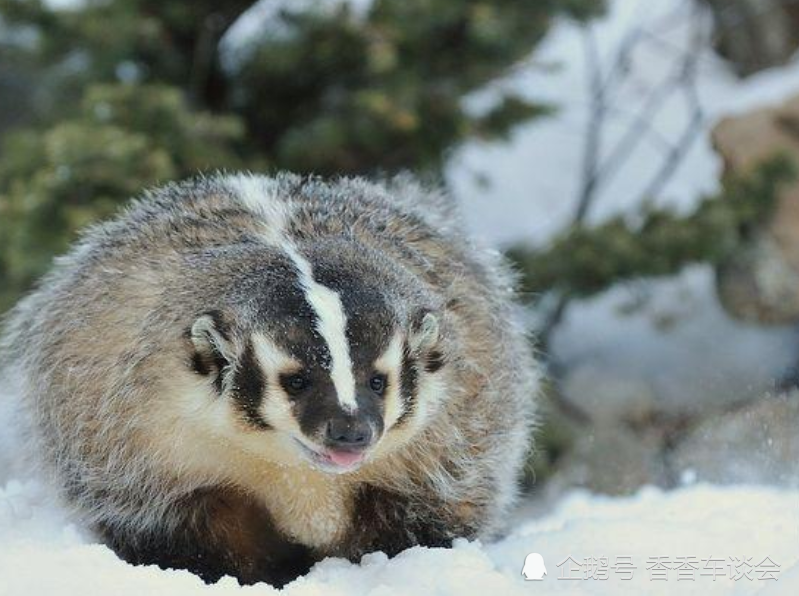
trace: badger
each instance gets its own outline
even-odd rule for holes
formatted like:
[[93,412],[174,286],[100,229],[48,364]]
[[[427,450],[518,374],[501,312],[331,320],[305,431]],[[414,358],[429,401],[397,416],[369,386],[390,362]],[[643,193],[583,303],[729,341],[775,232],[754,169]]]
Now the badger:
[[220,174],[167,185],[144,194],[113,220],[89,229],[7,318],[2,342],[5,373],[19,380],[19,404],[27,425],[28,448],[80,522],[127,562],[190,570],[210,583],[228,574],[245,584],[263,581],[280,586],[304,573],[326,556],[358,561],[367,552],[382,551],[390,557],[411,546],[446,547],[456,538],[490,538],[502,530],[514,501],[535,417],[537,370],[514,293],[513,273],[497,253],[484,250],[466,235],[452,200],[443,192],[402,176],[377,183],[358,178],[330,180],[286,174],[272,176]]

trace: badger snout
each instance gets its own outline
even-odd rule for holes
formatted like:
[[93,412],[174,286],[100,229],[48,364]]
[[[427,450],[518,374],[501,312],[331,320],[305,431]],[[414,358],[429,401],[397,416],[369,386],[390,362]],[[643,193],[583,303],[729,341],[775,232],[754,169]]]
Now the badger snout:
[[325,426],[324,443],[328,449],[351,451],[360,451],[366,448],[371,444],[374,432],[369,421],[363,418],[342,415],[330,419]]
[[[306,435],[306,439],[299,442],[305,449],[313,464],[326,471],[337,473],[355,470],[364,462],[370,450],[378,441],[382,432],[382,420],[368,411],[359,409],[354,412],[339,411],[328,416],[311,436]],[[311,438],[312,445],[306,440]]]
[[354,469],[360,465],[365,458],[368,448],[372,446],[376,438],[376,433],[374,423],[370,418],[362,413],[350,414],[341,413],[328,420],[324,427],[323,435],[324,457],[334,468],[340,471]]

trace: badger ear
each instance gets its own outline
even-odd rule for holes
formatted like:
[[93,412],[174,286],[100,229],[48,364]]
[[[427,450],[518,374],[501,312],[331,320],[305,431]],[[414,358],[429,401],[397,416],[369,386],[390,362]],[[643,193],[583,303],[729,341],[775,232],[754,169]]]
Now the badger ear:
[[222,381],[225,371],[234,362],[235,352],[230,335],[229,327],[225,322],[221,313],[217,311],[212,311],[198,317],[191,326],[188,334],[193,347],[192,364],[195,372],[204,376],[212,376],[218,391],[222,392]]
[[413,354],[418,354],[430,351],[437,345],[440,334],[440,327],[438,317],[430,311],[422,311],[416,318],[414,323],[411,327],[411,331],[409,337],[409,345],[410,349]]

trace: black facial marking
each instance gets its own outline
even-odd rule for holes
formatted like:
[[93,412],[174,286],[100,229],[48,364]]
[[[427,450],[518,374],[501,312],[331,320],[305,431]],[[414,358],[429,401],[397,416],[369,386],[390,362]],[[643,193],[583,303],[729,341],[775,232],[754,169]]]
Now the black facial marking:
[[240,358],[233,382],[233,398],[248,422],[260,429],[267,430],[272,427],[262,418],[259,408],[263,400],[266,384],[266,379],[254,353],[252,342],[249,340]]
[[370,423],[376,436],[380,436],[384,429],[384,420],[385,400],[379,397],[376,397],[370,389],[365,388],[361,392],[360,390],[356,398],[356,402],[358,407],[359,416],[366,418]]
[[231,328],[222,312],[218,310],[211,310],[204,314],[212,318],[216,331],[227,341],[231,341]]
[[191,357],[191,363],[193,371],[202,376],[208,376],[213,375],[213,381],[215,389],[218,394],[222,394],[222,384],[223,370],[228,364],[227,360],[214,350],[213,356],[204,355],[198,352],[194,352]]
[[337,414],[340,410],[335,389],[325,370],[316,369],[312,371],[308,371],[311,378],[311,389],[300,396],[292,396],[292,410],[303,433],[309,436],[315,436],[330,418]]
[[395,314],[389,305],[382,286],[378,278],[370,272],[331,264],[321,257],[314,265],[314,277],[317,282],[338,293],[347,322],[346,335],[348,340],[352,362],[356,371],[369,371],[374,361],[387,347],[397,323]]
[[444,356],[439,350],[434,350],[427,355],[425,362],[425,370],[429,373],[434,373],[441,369],[445,362]]
[[[300,395],[291,396],[292,410],[303,433],[307,436],[321,439],[328,422],[334,419],[350,416],[341,408],[336,391],[327,371],[321,370],[312,370],[304,373],[310,377],[310,384]],[[356,397],[357,411],[352,414],[358,421],[367,421],[371,427],[375,436],[380,436],[384,428],[383,420],[385,401],[372,393],[365,381],[363,385],[358,388]]]
[[418,385],[418,371],[416,367],[416,360],[411,356],[408,344],[406,343],[403,348],[400,385],[400,394],[403,404],[403,412],[397,421],[395,427],[402,426],[412,414],[415,407]]
[[256,270],[248,277],[248,294],[261,297],[256,306],[258,319],[262,322],[270,337],[283,349],[297,360],[311,367],[330,368],[331,358],[327,345],[322,339],[317,330],[318,320],[315,312],[308,302],[300,280],[300,273],[285,255],[280,260],[271,262],[266,270]]
[[[211,345],[211,353],[205,353],[194,350],[191,355],[190,360],[191,369],[197,374],[205,377],[213,375],[213,381],[216,392],[221,395],[222,389],[222,383],[223,371],[230,363]],[[224,316],[220,311],[216,310],[205,312],[203,316],[208,316],[212,318],[216,330],[226,341],[230,341],[231,329]],[[191,327],[185,330],[184,336],[187,342],[191,344]]]

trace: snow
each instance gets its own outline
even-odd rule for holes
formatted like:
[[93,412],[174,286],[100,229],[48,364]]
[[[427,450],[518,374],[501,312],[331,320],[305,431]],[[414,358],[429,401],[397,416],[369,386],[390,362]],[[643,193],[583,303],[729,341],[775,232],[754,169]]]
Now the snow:
[[251,52],[257,47],[259,40],[269,37],[276,39],[285,39],[291,35],[291,27],[284,18],[286,13],[299,13],[313,9],[323,14],[332,14],[345,7],[354,19],[364,19],[370,8],[373,0],[259,0],[243,13],[224,35],[220,45],[222,64],[227,68],[234,70],[245,60],[251,56]]
[[[628,498],[608,498],[574,492],[555,511],[540,519],[516,519],[511,534],[491,544],[459,540],[452,549],[411,548],[390,561],[383,553],[368,554],[359,565],[339,559],[326,559],[283,590],[289,596],[440,594],[463,596],[493,594],[605,594],[796,594],[799,589],[799,493],[751,486],[721,487],[698,485],[667,492],[647,487]],[[231,577],[207,586],[189,572],[130,566],[69,523],[67,516],[49,501],[41,483],[10,481],[0,491],[0,596],[26,596],[39,593],[66,596],[169,594],[173,596],[277,593],[265,583],[242,588]],[[587,558],[608,558],[607,579],[560,580],[568,557],[584,565]],[[651,557],[668,557],[661,560],[672,567],[683,557],[696,557],[694,580],[679,580],[675,569],[664,582],[650,579]],[[520,573],[526,556],[533,551],[543,556],[548,574],[541,582],[526,582]],[[731,580],[728,566],[736,558],[751,559],[750,579]],[[759,579],[758,566],[767,557],[780,567],[775,580]],[[636,568],[629,582],[609,567],[627,556]],[[720,559],[723,576],[701,575],[708,559]],[[581,568],[571,567],[575,578]]]

